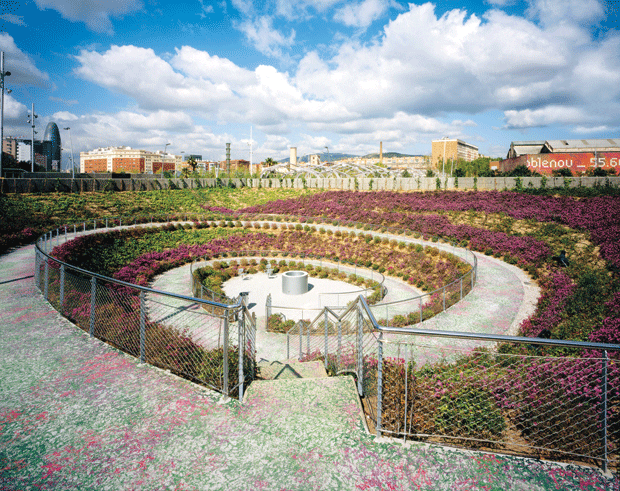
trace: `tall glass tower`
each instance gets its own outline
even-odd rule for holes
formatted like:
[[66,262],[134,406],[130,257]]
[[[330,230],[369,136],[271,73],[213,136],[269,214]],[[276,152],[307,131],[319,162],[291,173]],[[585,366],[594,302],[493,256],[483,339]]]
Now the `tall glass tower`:
[[52,170],[51,169],[55,160],[58,167],[58,170],[60,170],[61,160],[61,139],[58,126],[54,122],[50,122],[47,126],[44,134],[43,141],[47,141],[51,142],[51,151],[48,156],[48,160],[47,164],[48,170]]

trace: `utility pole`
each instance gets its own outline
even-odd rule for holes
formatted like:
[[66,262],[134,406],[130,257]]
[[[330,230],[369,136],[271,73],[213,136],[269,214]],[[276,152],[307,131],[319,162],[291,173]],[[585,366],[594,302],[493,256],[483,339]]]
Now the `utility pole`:
[[4,53],[3,50],[0,54],[0,90],[1,94],[0,107],[0,179],[2,176],[2,170],[4,141],[3,130],[4,96],[4,80],[5,76],[9,76],[12,74],[8,71],[5,72],[4,67]]
[[73,150],[72,139],[70,129],[70,127],[67,127],[63,129],[69,131],[70,140],[71,146],[71,157],[72,175],[72,179],[74,179],[74,167],[75,169],[74,162],[74,155]]
[[31,151],[31,172],[35,172],[35,142],[34,138],[35,132],[35,119],[39,117],[34,113],[34,103],[32,103],[32,111],[29,117],[28,123],[31,123],[32,130]]

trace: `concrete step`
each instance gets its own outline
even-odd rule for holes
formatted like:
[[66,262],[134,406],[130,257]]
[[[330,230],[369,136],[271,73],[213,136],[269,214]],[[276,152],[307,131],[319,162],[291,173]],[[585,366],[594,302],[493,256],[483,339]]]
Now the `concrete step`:
[[301,362],[295,359],[280,361],[271,361],[263,360],[257,363],[259,370],[258,380],[269,380],[313,378],[327,378],[328,376],[325,370],[323,362],[319,361]]
[[340,377],[294,379],[256,380],[251,383],[244,395],[244,407],[270,407],[270,412],[262,417],[270,420],[269,424],[275,434],[288,435],[296,440],[323,436],[327,442],[337,434],[351,434],[352,429],[368,431],[354,380],[351,376],[338,376]]

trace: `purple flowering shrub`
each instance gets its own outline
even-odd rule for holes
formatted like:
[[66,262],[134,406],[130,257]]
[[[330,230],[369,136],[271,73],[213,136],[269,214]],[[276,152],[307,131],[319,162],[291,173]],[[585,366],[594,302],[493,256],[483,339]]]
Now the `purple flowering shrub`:
[[579,199],[568,197],[537,196],[514,192],[489,191],[485,192],[401,193],[385,191],[369,193],[362,192],[332,191],[293,199],[276,201],[239,210],[238,213],[259,214],[273,213],[282,215],[309,216],[358,222],[369,224],[407,228],[427,236],[435,235],[456,240],[475,240],[477,250],[492,249],[503,254],[508,253],[529,263],[538,262],[546,257],[550,251],[536,249],[545,245],[525,237],[518,246],[510,245],[510,240],[500,233],[465,225],[452,225],[447,216],[430,214],[429,212],[465,212],[471,210],[488,214],[504,214],[518,220],[534,220],[538,222],[557,222],[575,229],[588,231],[594,241],[600,248],[601,256],[615,266],[620,268],[620,223],[617,218],[620,214],[620,198],[609,196]]
[[[193,339],[190,334],[175,327],[150,321],[147,316],[145,320],[145,361],[149,364],[170,370],[179,375],[197,381],[217,390],[223,390],[223,384],[220,365],[213,364],[222,359],[221,349],[206,349]],[[96,304],[93,331],[93,335],[114,347],[136,357],[140,357],[140,298],[137,290],[129,288],[121,288],[113,284],[99,282],[96,291]],[[60,277],[58,268],[49,268],[49,301],[65,316],[84,331],[90,332],[91,320],[91,287],[89,279],[73,273],[66,273],[64,289],[64,298],[61,306],[60,299]],[[238,376],[236,370],[229,370],[229,387],[236,387]],[[244,360],[246,379],[250,379],[250,357]],[[230,347],[229,360],[234,360],[237,355],[236,348]],[[236,388],[229,395],[236,395]],[[236,367],[236,362],[230,366]]]

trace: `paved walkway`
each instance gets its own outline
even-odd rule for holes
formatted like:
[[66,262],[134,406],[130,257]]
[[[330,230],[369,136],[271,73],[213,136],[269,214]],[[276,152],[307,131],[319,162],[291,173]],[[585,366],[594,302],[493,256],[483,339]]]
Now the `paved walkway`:
[[[89,337],[55,312],[33,286],[33,245],[0,257],[0,490],[119,490],[210,489],[234,490],[485,489],[618,489],[618,480],[606,480],[597,469],[565,465],[416,444],[403,444],[367,434],[362,424],[350,379],[284,380],[284,384],[266,383],[250,390],[244,405],[152,367],[139,364],[136,360]],[[309,389],[321,384],[322,390]]]

